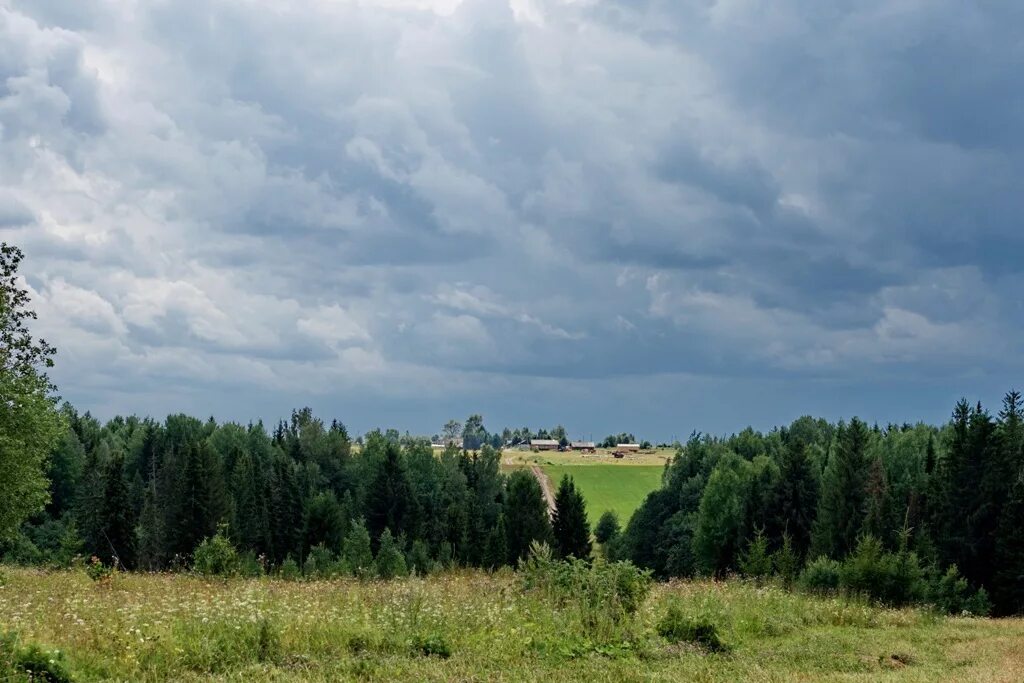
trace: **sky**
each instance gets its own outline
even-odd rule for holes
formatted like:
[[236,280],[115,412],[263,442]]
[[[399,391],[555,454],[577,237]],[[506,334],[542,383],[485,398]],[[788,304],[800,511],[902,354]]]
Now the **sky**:
[[431,435],[449,418],[481,412],[488,427],[565,425],[578,438],[628,431],[653,441],[785,424],[803,414],[884,422],[945,421],[960,395],[992,407],[1024,375],[1024,3],[1008,0],[364,0],[0,0],[0,238],[26,251],[22,272],[39,318],[34,330],[60,350],[52,375],[65,399],[96,415],[187,413],[224,419],[274,421],[305,405],[360,432],[380,426]]

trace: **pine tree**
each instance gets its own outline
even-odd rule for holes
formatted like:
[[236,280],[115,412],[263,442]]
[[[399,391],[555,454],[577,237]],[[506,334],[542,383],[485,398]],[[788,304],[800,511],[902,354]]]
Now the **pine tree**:
[[867,472],[866,450],[870,436],[867,425],[855,417],[848,425],[840,424],[837,430],[831,455],[824,473],[818,511],[812,531],[811,556],[825,555],[834,558],[843,558],[855,548],[863,524],[866,496],[865,488]]
[[558,557],[563,558],[571,556],[580,559],[589,559],[592,550],[590,538],[590,527],[587,519],[585,502],[569,475],[565,475],[560,482],[555,501],[555,509],[552,522],[554,545],[554,551]]
[[551,542],[551,526],[547,506],[540,484],[532,474],[524,470],[517,470],[510,475],[507,482],[504,510],[508,529],[508,560],[514,564],[528,555],[530,544],[536,541]]

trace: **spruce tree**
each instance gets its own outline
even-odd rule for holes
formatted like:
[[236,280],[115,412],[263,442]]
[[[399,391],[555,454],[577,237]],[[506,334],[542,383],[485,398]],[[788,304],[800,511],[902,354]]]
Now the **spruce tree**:
[[863,532],[870,534],[880,540],[888,548],[895,547],[895,525],[892,513],[892,502],[885,468],[880,457],[874,457],[869,464],[865,487],[866,504],[863,528]]
[[135,568],[136,553],[135,520],[128,487],[124,478],[123,457],[119,454],[110,459],[104,471],[104,496],[100,514],[100,535],[102,539],[96,555],[107,565],[112,566],[119,565],[125,569]]
[[585,502],[580,492],[576,489],[573,479],[568,475],[564,475],[557,490],[555,501],[555,508],[552,523],[555,554],[562,559],[571,556],[580,559],[589,559],[592,550],[589,523],[587,519]]
[[156,480],[155,475],[149,482],[144,494],[144,500],[136,535],[137,541],[138,566],[149,571],[154,571],[163,568],[165,562],[164,549],[164,536],[163,519],[158,506]]
[[388,442],[384,449],[383,457],[367,492],[366,509],[366,524],[372,538],[379,538],[385,529],[390,529],[393,534],[399,534],[412,530],[415,526],[414,512],[415,496],[409,478],[403,454],[398,444]]
[[855,417],[847,426],[840,423],[836,433],[831,454],[824,472],[817,516],[813,525],[811,552],[812,556],[826,555],[835,559],[843,558],[855,548],[862,527],[865,507],[867,470],[866,451],[870,435],[867,425]]
[[992,597],[995,613],[999,615],[1024,614],[1024,470],[1021,470],[1011,491],[1010,497],[1002,512],[997,534],[997,550],[995,558],[995,572],[992,584]]
[[487,542],[483,556],[483,566],[488,569],[493,570],[506,565],[508,561],[508,551],[507,532],[504,514],[499,514],[497,523],[488,536]]
[[532,474],[524,470],[517,470],[510,475],[507,483],[504,509],[508,531],[508,560],[514,564],[527,556],[530,546],[534,541],[549,542],[551,538],[551,526],[547,506],[540,484]]
[[766,520],[766,532],[772,547],[781,547],[784,536],[788,535],[793,553],[802,560],[809,550],[812,529],[818,504],[818,482],[803,439],[790,435],[780,457],[779,476],[771,496],[771,502]]
[[296,554],[301,550],[299,540],[303,520],[302,499],[293,463],[284,454],[278,454],[274,459],[272,469],[272,477],[267,481],[269,505],[269,526],[271,546],[271,557],[278,564],[289,555]]
[[388,528],[385,528],[380,537],[378,545],[379,549],[375,561],[376,573],[379,578],[386,579],[407,575],[407,568],[403,551]]
[[342,558],[348,569],[354,574],[361,577],[368,575],[371,571],[373,566],[373,557],[370,537],[364,520],[360,518],[353,522],[348,533],[344,539],[342,551]]
[[607,510],[600,517],[594,531],[595,540],[603,546],[607,544],[619,535],[621,530],[618,518],[615,512],[611,510]]

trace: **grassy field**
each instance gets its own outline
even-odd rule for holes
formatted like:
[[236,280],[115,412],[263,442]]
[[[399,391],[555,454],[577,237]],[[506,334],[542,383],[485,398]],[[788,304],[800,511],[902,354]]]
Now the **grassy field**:
[[654,465],[640,466],[626,466],[611,464],[596,464],[587,466],[569,465],[547,465],[541,466],[556,488],[564,474],[572,476],[576,485],[582,492],[587,504],[588,516],[594,525],[605,510],[612,510],[617,513],[620,522],[624,527],[632,514],[642,502],[649,492],[660,486],[663,467]]
[[676,452],[671,449],[656,449],[628,454],[623,459],[616,459],[608,449],[598,449],[596,453],[586,454],[575,452],[546,452],[534,453],[529,451],[507,450],[502,454],[502,468],[506,471],[533,465],[539,465],[551,480],[553,490],[564,474],[570,474],[586,498],[591,524],[595,523],[605,510],[615,510],[623,527],[649,492],[659,487],[664,466]]
[[[43,572],[9,567],[0,594],[0,631],[16,632],[23,643],[35,643],[47,650],[44,656],[63,662],[75,680],[188,681],[322,681],[333,680],[502,681],[1018,681],[1024,680],[1024,621],[947,618],[916,610],[883,610],[836,598],[815,598],[737,582],[658,584],[641,609],[629,640],[614,648],[600,647],[570,609],[559,609],[522,588],[516,575],[462,572],[382,583],[347,580],[299,583],[270,579],[209,581],[184,575],[117,575],[108,583],[94,583],[83,572]],[[730,652],[714,655],[696,647],[669,644],[654,633],[654,625],[670,603],[716,624]]]

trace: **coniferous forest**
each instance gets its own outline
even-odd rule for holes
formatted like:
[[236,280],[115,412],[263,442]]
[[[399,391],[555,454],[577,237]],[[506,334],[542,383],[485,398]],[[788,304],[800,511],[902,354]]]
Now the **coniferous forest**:
[[[66,429],[49,459],[50,501],[3,546],[6,561],[64,565],[80,554],[129,569],[159,570],[191,567],[197,546],[221,533],[253,570],[369,572],[382,550],[398,558],[390,572],[427,572],[454,564],[490,568],[518,563],[535,540],[546,542],[564,556],[590,553],[589,531],[581,497],[567,480],[559,488],[553,525],[549,520],[539,484],[528,472],[501,473],[499,452],[487,444],[472,452],[453,446],[437,455],[428,441],[370,433],[355,447],[341,422],[326,423],[303,409],[268,431],[262,424],[238,425],[174,414],[163,421],[120,416],[105,424],[65,406]],[[765,434],[749,429],[726,438],[694,434],[665,468],[662,487],[652,493],[620,532],[607,532],[600,552],[613,559],[627,559],[661,577],[775,573],[837,589],[844,578],[894,604],[928,599],[929,584],[958,583],[964,600],[987,601],[997,615],[1024,611],[1024,482],[1021,478],[1024,405],[1018,392],[1008,393],[997,415],[961,400],[947,425],[868,425],[857,418],[836,424],[807,417]],[[878,576],[847,577],[859,562]]]

